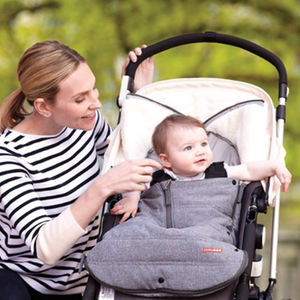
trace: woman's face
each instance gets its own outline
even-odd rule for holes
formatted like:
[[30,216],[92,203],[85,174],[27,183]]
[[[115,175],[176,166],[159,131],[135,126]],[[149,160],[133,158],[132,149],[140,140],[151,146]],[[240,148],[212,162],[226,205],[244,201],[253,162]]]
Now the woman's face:
[[58,128],[68,127],[87,131],[93,129],[95,125],[96,111],[97,109],[101,108],[101,104],[98,99],[99,93],[96,86],[95,77],[89,67],[86,63],[80,63],[77,69],[69,76],[60,83],[59,88],[59,92],[57,93],[55,102],[49,106],[51,113],[50,117],[54,123],[52,125]]

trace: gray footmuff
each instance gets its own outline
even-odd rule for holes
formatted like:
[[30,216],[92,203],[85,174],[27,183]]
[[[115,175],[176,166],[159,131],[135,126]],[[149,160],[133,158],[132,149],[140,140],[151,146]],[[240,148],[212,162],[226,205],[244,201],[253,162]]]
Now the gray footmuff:
[[166,181],[158,183],[142,194],[138,214],[133,218],[122,224],[116,226],[106,233],[102,239],[89,254],[86,260],[87,268],[98,281],[113,288],[130,294],[160,296],[181,295],[194,296],[207,294],[227,286],[237,280],[246,267],[248,260],[247,253],[236,248],[232,238],[233,220],[239,189],[239,182],[228,178],[215,178],[211,179],[186,181]]

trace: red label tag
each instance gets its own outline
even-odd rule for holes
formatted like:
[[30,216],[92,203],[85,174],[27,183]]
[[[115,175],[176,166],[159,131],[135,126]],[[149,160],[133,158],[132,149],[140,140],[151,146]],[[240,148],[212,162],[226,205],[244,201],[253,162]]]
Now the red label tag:
[[222,248],[218,248],[204,247],[206,248],[202,248],[202,252],[205,253],[222,253],[223,251],[223,249]]

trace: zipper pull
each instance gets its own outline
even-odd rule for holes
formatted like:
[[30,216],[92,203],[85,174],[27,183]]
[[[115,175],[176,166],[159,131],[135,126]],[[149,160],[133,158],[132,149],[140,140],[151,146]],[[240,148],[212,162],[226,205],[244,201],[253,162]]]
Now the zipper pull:
[[169,181],[168,182],[164,188],[165,198],[165,202],[166,206],[171,205],[171,197],[170,188],[172,180],[171,182],[171,180]]
[[171,195],[170,187],[171,185],[171,179],[166,185],[164,188],[165,199],[166,209],[166,227],[168,228],[172,228],[173,226],[172,214],[171,203],[172,202]]
[[240,203],[241,203],[243,197],[244,191],[246,187],[246,184],[243,182],[239,181],[239,187],[237,197],[237,201],[235,202]]

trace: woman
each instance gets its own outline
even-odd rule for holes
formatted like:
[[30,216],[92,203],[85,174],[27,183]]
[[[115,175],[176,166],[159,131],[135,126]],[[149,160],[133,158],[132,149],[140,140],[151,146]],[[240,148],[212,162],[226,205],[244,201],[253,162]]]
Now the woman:
[[[7,97],[1,106],[0,115],[0,182],[0,282],[1,289],[0,299],[40,299],[80,299],[87,280],[87,274],[84,268],[79,273],[81,257],[92,248],[96,242],[99,223],[98,212],[106,198],[113,194],[131,191],[143,191],[146,183],[151,181],[152,167],[161,168],[157,162],[147,159],[128,162],[117,165],[101,176],[96,157],[104,154],[111,129],[99,112],[101,105],[94,75],[83,57],[72,49],[56,41],[46,41],[32,46],[22,56],[18,65],[18,76],[20,88]],[[142,52],[139,47],[128,55],[134,60]],[[33,111],[28,114],[26,101],[33,107]],[[127,59],[123,68],[129,63]]]

